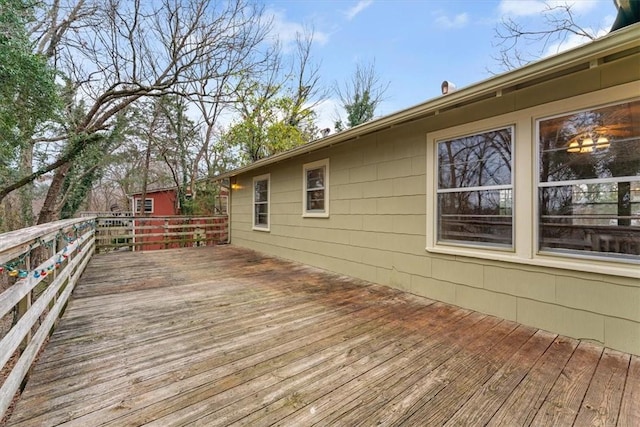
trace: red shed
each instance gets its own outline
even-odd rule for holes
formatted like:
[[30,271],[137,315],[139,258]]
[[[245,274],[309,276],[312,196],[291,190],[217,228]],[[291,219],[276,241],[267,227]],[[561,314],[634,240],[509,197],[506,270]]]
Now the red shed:
[[[176,187],[147,190],[144,205],[144,214],[140,213],[140,203],[142,203],[142,193],[134,193],[130,195],[130,202],[131,210],[133,214],[136,227],[141,227],[136,234],[135,240],[151,243],[139,246],[139,250],[153,250],[162,249],[166,247],[164,243],[154,243],[157,242],[163,242],[163,237],[160,235],[168,225],[172,225],[177,219],[166,218],[182,214]],[[207,206],[207,210],[210,211],[210,215],[226,215],[228,208],[228,198],[229,192],[228,187],[223,185],[218,188],[218,192],[212,206]],[[151,218],[141,218],[141,216],[147,216]],[[222,235],[221,240],[227,240]],[[220,221],[224,222],[223,218]]]
[[[153,190],[148,190],[146,194],[144,205],[144,214],[155,216],[178,215],[179,211],[177,192],[176,186],[171,188],[164,188]],[[142,193],[134,193],[130,195],[131,211],[135,214],[140,213],[139,206],[141,202]]]

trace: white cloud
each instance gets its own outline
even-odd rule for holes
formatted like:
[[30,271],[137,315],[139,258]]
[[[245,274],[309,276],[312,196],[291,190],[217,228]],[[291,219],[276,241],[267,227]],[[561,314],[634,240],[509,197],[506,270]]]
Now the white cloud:
[[[291,47],[295,41],[298,34],[305,34],[305,26],[301,23],[290,21],[287,20],[285,13],[281,11],[270,10],[265,13],[265,18],[271,23],[271,33],[274,40],[280,41],[285,51]],[[313,41],[321,45],[325,45],[329,40],[329,34],[324,32],[313,29]]]
[[435,21],[438,26],[442,28],[448,29],[455,28],[461,28],[465,26],[469,21],[469,17],[467,13],[462,13],[451,17],[444,15],[438,16]]
[[572,12],[581,13],[585,13],[595,8],[598,2],[594,0],[549,0],[545,1],[541,0],[501,0],[498,9],[501,15],[507,15],[512,17],[525,16],[529,16],[539,14],[549,7],[555,7],[567,5],[571,5]]
[[373,3],[373,0],[360,0],[356,5],[346,11],[345,12],[345,16],[346,14],[348,20],[351,20],[360,13],[367,8]]

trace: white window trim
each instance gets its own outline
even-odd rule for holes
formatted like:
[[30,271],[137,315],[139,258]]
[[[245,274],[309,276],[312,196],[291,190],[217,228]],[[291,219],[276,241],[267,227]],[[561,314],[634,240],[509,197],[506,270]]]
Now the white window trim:
[[426,245],[425,250],[431,253],[458,256],[503,262],[508,262],[536,267],[554,268],[568,270],[575,272],[594,273],[636,279],[640,278],[640,269],[637,264],[624,261],[579,255],[542,252],[537,251],[538,233],[537,218],[538,206],[537,147],[536,120],[577,110],[590,109],[637,99],[629,94],[640,93],[640,81],[635,81],[585,94],[458,126],[426,134],[426,181],[427,195],[435,194],[436,176],[434,169],[437,157],[435,141],[462,134],[466,134],[510,123],[515,124],[514,173],[514,252],[493,250],[464,246],[435,244],[436,240],[435,216],[438,212],[434,197],[426,197]]
[[[134,198],[134,212],[135,214],[139,213],[139,203],[143,200],[140,198]],[[152,198],[145,198],[145,202],[150,200],[151,204],[151,208],[148,212],[145,208],[143,213],[153,213],[154,211],[154,199]]]
[[[309,163],[303,164],[303,169],[302,178],[303,182],[302,187],[302,216],[306,218],[329,218],[329,191],[330,185],[329,176],[330,174],[329,169],[329,158],[324,159]],[[320,212],[314,211],[307,211],[307,171],[309,170],[316,169],[323,166],[325,167],[324,188],[324,192],[325,204],[324,211]]]
[[[271,185],[270,174],[264,174],[262,175],[253,177],[252,186],[252,230],[257,231],[269,232],[271,223],[270,219],[271,213]],[[262,181],[267,179],[267,226],[257,226],[256,223],[255,206],[256,202],[255,197],[255,185],[257,181]]]

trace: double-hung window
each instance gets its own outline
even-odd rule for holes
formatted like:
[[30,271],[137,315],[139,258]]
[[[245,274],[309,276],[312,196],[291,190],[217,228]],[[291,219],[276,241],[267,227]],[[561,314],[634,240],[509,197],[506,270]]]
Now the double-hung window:
[[537,121],[539,159],[538,164],[538,249],[542,251],[578,253],[635,260],[640,260],[640,100],[543,119]]
[[329,217],[329,159],[325,159],[303,165],[303,216],[308,217]]
[[261,231],[270,231],[270,174],[258,176],[253,178],[253,229]]
[[513,248],[513,184],[512,159],[514,128],[511,126],[446,140],[437,141],[437,241],[443,243],[489,246],[507,248]]
[[[151,198],[145,198],[144,205],[144,213],[153,213],[153,199]],[[135,201],[135,207],[134,209],[135,213],[140,213],[140,208],[141,198],[136,198]]]

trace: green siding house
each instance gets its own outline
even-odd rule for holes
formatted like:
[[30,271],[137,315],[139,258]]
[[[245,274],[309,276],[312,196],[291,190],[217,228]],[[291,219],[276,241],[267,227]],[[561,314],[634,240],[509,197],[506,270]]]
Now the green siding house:
[[594,341],[625,352],[640,354],[640,23],[610,34],[596,41],[412,107],[257,162],[219,177],[232,181],[230,201],[231,243],[497,316],[569,336]]

